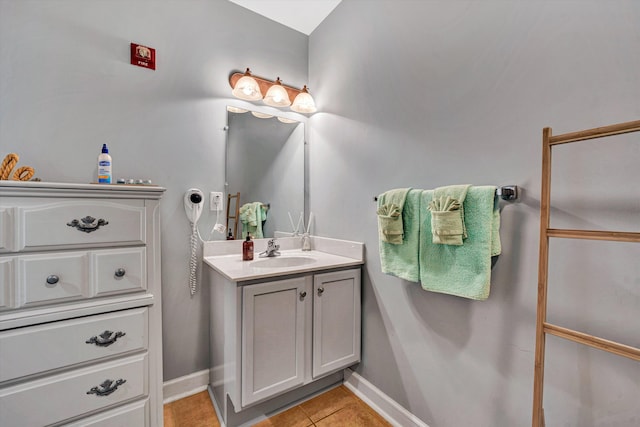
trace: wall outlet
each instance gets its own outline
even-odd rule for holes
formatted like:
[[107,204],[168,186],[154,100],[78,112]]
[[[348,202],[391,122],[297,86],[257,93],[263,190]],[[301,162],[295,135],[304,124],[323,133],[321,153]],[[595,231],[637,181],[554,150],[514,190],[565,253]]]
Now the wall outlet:
[[219,212],[223,210],[223,192],[210,192],[210,210],[213,211]]

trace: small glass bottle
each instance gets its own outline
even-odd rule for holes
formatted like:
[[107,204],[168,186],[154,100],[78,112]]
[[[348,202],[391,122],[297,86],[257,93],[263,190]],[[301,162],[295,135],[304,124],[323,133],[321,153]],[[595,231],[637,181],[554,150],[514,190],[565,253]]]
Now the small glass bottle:
[[254,243],[251,239],[250,235],[246,235],[246,239],[243,243],[243,260],[245,261],[249,261],[253,260],[254,256]]
[[226,240],[234,240],[234,239],[231,229],[229,229],[228,236],[227,234]]

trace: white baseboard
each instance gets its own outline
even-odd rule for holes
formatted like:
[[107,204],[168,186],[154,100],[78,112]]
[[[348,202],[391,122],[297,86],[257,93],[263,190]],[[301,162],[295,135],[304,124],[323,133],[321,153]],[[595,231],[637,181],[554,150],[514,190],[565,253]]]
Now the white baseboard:
[[197,393],[208,389],[207,388],[209,383],[209,370],[205,369],[188,375],[164,382],[163,387],[163,403],[166,404]]
[[390,423],[394,426],[399,427],[429,427],[429,426],[407,410],[357,373],[348,368],[344,370],[344,385]]

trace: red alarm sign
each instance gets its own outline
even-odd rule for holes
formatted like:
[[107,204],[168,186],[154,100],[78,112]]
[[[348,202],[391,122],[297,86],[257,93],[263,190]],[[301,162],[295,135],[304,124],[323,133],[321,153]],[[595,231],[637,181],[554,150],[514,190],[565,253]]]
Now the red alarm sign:
[[131,64],[150,69],[155,70],[156,68],[156,53],[155,49],[145,46],[133,43],[131,43]]

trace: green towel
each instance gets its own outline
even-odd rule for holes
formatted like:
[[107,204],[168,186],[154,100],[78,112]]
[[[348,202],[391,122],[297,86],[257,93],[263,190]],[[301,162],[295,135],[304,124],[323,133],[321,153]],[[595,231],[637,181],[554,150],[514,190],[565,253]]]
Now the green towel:
[[267,218],[267,208],[260,202],[250,202],[252,203],[247,203],[242,206],[239,211],[240,221],[242,224],[242,238],[244,239],[248,234],[253,238],[264,238],[262,224]]
[[[465,214],[465,223],[468,235],[463,245],[458,246],[434,244],[431,238],[424,232],[431,229],[431,213],[426,209],[420,209],[420,228],[425,235],[420,238],[419,259],[420,279],[423,289],[478,300],[484,300],[489,297],[491,270],[491,257],[500,254],[501,250],[499,235],[500,220],[497,200],[495,196],[496,187],[492,186],[469,187],[464,204]],[[428,206],[433,199],[435,190],[424,190],[421,195],[421,206]]]
[[[456,216],[450,214],[436,215],[435,224],[433,220],[433,210],[432,213],[432,230],[434,243],[444,244],[463,245],[462,240],[467,238],[467,233],[465,224],[464,207],[464,203],[468,190],[472,185],[464,184],[466,185],[454,185],[435,188],[433,199],[435,201],[449,197],[456,200],[459,204],[460,209],[457,212],[457,220],[455,220]],[[458,227],[462,227],[462,233],[458,235],[457,231]]]
[[[413,282],[419,282],[419,243],[420,239],[419,235],[421,202],[421,196],[422,190],[411,190],[407,193],[402,212],[402,218],[404,233],[403,241],[399,244],[394,244],[388,243],[381,239],[379,243],[379,249],[382,273],[389,274]],[[380,205],[380,196],[377,201]]]
[[463,245],[463,238],[465,234],[463,217],[459,214],[462,206],[459,201],[449,196],[436,198],[434,198],[430,203],[428,208],[431,212],[431,224],[432,242],[438,244],[459,245]]
[[406,198],[409,188],[398,189],[390,190],[378,196],[378,211],[377,209],[379,234],[381,240],[387,243],[396,244],[402,244],[404,231],[403,224],[402,213]]

